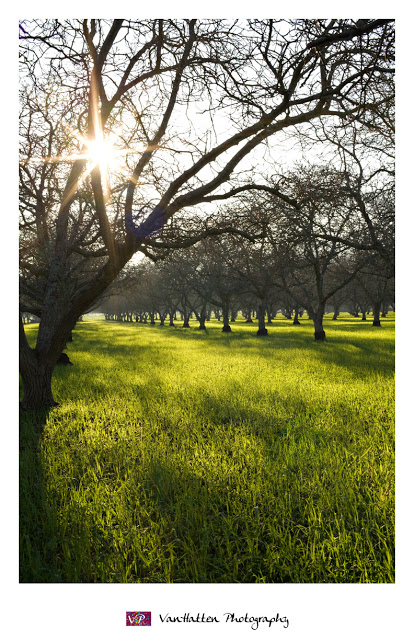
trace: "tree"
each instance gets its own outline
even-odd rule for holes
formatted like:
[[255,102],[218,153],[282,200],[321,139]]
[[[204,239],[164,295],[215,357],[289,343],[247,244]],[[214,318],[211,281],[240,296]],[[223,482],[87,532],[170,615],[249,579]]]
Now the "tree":
[[[53,369],[78,317],[89,309],[137,251],[150,256],[157,252],[188,246],[205,237],[230,230],[210,225],[201,209],[196,226],[185,224],[191,208],[228,197],[237,186],[237,173],[253,150],[289,129],[323,118],[333,118],[346,125],[345,119],[365,111],[366,105],[379,101],[377,86],[390,72],[393,29],[391,20],[316,20],[231,22],[223,20],[32,20],[21,22],[21,265],[22,310],[41,317],[35,349],[30,348],[20,321],[20,370],[24,387],[23,408],[55,405],[51,385]],[[196,101],[204,113],[197,114],[191,103]],[[219,191],[230,183],[230,192]],[[213,132],[208,114],[215,122]]]
[[[323,326],[323,318],[327,302],[354,279],[356,275],[371,258],[367,251],[358,253],[335,239],[339,232],[344,238],[353,232],[349,222],[353,212],[353,203],[347,190],[347,176],[333,168],[316,166],[310,167],[302,166],[286,178],[284,202],[280,201],[280,196],[273,200],[274,214],[274,222],[269,225],[269,237],[274,247],[275,285],[285,290],[295,302],[295,306],[305,308],[314,324],[314,336],[316,341],[325,341],[326,335]],[[321,237],[319,230],[325,228],[325,236]],[[272,186],[266,190],[272,195]]]
[[247,198],[242,209],[239,203],[238,212],[239,216],[243,209],[250,225],[256,225],[258,238],[253,242],[247,242],[242,238],[233,237],[231,250],[226,250],[222,259],[223,265],[221,272],[226,273],[225,266],[230,268],[233,278],[232,290],[242,297],[247,306],[256,308],[258,326],[257,336],[266,336],[268,331],[265,325],[265,316],[267,311],[269,323],[271,316],[270,309],[275,291],[274,282],[274,271],[272,246],[266,235],[266,228],[269,223],[269,216],[262,202]]
[[198,273],[199,280],[202,284],[203,289],[198,291],[203,297],[205,302],[212,305],[222,313],[223,325],[222,331],[226,333],[231,332],[230,317],[232,307],[236,304],[241,294],[245,292],[245,284],[239,273],[233,268],[238,249],[232,237],[223,237],[214,241],[209,240],[204,241],[200,249],[202,253]]

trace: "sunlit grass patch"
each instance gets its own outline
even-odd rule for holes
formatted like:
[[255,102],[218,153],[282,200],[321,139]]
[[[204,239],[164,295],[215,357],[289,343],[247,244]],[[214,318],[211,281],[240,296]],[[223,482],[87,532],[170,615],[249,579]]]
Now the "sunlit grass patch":
[[257,338],[255,326],[236,321],[231,334],[222,335],[220,323],[211,322],[207,333],[189,329],[96,322],[79,322],[67,350],[75,366],[56,368],[53,391],[61,406],[43,415],[28,411],[21,426],[21,580],[43,582],[393,582],[394,455],[393,318],[386,318],[380,329],[343,314],[345,318],[326,322],[327,344],[314,343],[310,321],[304,320],[299,328],[279,317],[271,324],[267,338]]

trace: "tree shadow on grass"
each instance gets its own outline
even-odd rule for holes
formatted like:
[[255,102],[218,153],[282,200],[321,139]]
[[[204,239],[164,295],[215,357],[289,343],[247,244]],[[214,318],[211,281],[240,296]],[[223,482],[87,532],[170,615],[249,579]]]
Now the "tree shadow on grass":
[[[50,411],[25,412],[21,419],[20,538],[20,583],[119,582],[255,582],[263,568],[260,553],[250,554],[245,540],[251,535],[250,527],[256,527],[255,512],[252,507],[250,521],[242,520],[236,512],[229,511],[228,495],[231,488],[229,483],[210,482],[205,476],[191,472],[191,459],[186,469],[177,466],[166,458],[160,461],[152,457],[139,463],[138,479],[114,446],[113,453],[115,464],[125,464],[121,503],[128,506],[128,510],[115,505],[116,492],[109,500],[105,490],[106,505],[100,505],[91,499],[90,508],[83,506],[81,514],[77,513],[78,506],[71,501],[77,487],[87,482],[89,468],[96,466],[96,451],[83,452],[82,462],[76,470],[77,478],[61,478],[67,487],[59,493],[48,485],[41,451],[45,426],[50,417]],[[95,488],[112,487],[111,468],[102,452],[101,463],[106,468]],[[105,519],[98,516],[101,512],[106,513]],[[123,535],[117,536],[121,527]]]
[[[275,439],[293,438],[288,425],[267,420],[259,407],[252,406],[236,412],[205,393],[199,400],[206,419],[206,425],[177,425],[174,417],[158,416],[157,424],[146,423],[143,446],[136,430],[121,442],[116,433],[116,425],[98,425],[104,438],[87,446],[77,432],[68,433],[63,444],[58,442],[52,456],[64,475],[54,472],[53,479],[60,487],[51,487],[41,450],[45,439],[62,426],[50,411],[27,413],[22,420],[22,451],[21,582],[185,582],[204,583],[307,582],[310,575],[303,562],[312,562],[302,551],[307,538],[300,538],[308,525],[306,511],[298,506],[283,515],[283,497],[290,493],[289,477],[276,470],[279,480],[271,481],[271,494],[262,495],[257,485],[265,472],[252,454],[247,467],[243,462],[244,451],[239,445],[245,438],[258,440],[265,458],[272,458]],[[70,469],[59,459],[66,452],[74,463]],[[162,393],[171,393],[158,378],[155,383]],[[235,427],[224,445],[225,429]],[[142,391],[147,395],[153,393],[152,382]],[[300,425],[294,428],[294,436],[301,438]],[[330,434],[324,434],[319,444],[325,445]],[[83,487],[82,500],[77,501],[79,487]],[[216,449],[209,448],[214,438]],[[306,423],[305,430],[309,432],[311,425]],[[223,429],[223,437],[218,436],[219,429]],[[183,447],[188,453],[180,456]]]
[[61,582],[61,577],[56,569],[57,539],[55,534],[57,525],[55,509],[50,505],[46,495],[44,470],[42,460],[42,444],[44,436],[44,428],[52,409],[46,408],[38,410],[20,411],[20,440],[19,444],[20,464],[20,480],[19,484],[20,494],[20,515],[19,519],[20,549],[20,582],[24,583],[41,582]]
[[271,548],[266,543],[271,536],[267,533],[265,521],[258,517],[258,508],[251,496],[246,496],[247,487],[238,485],[238,479],[232,474],[226,478],[205,475],[195,459],[189,459],[184,467],[165,459],[151,462],[144,482],[146,498],[151,504],[161,546],[160,553],[171,560],[164,565],[163,579],[167,582],[232,583],[282,582],[286,575],[274,569],[270,571],[268,557]]

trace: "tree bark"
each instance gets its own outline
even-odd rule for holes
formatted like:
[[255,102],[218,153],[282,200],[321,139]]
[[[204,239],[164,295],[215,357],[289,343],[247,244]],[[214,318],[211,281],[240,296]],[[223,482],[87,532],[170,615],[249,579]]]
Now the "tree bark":
[[223,305],[223,327],[222,332],[231,332],[231,328],[229,322],[229,310],[228,305]]
[[375,303],[373,306],[373,313],[374,317],[372,326],[374,326],[381,327],[380,316],[381,303]]
[[58,404],[54,399],[52,391],[52,383],[53,365],[37,362],[33,362],[21,367],[20,371],[22,379],[24,395],[21,405],[23,409],[37,409],[46,406],[57,406]]
[[195,310],[196,319],[198,320],[199,324],[198,330],[206,330],[206,326],[205,323],[207,315],[206,307],[205,303],[201,309],[200,313],[199,313]]
[[293,325],[300,325],[299,316],[299,309],[297,308],[294,309],[294,314]]
[[257,333],[258,336],[264,336],[268,335],[268,331],[265,325],[265,312],[264,307],[262,303],[258,304],[257,313],[258,323],[259,327]]
[[252,309],[248,308],[246,314],[246,323],[253,323],[252,317],[251,314],[251,310]]
[[315,341],[326,341],[326,336],[325,332],[323,328],[323,324],[324,306],[319,306],[316,312],[312,312],[311,317],[313,321],[314,325],[314,335]]
[[30,348],[24,330],[22,322],[20,320],[19,351],[19,368],[23,385],[23,399],[21,405],[22,409],[37,409],[46,406],[57,406],[52,393],[52,376],[55,363],[52,357],[46,355],[42,357],[35,349]]

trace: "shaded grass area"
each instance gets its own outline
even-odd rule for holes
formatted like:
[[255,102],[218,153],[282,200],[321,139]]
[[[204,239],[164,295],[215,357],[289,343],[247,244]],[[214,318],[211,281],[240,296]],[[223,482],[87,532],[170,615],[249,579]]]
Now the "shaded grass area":
[[[60,406],[48,412],[27,412],[21,420],[21,582],[297,582],[392,582],[394,578],[394,419],[393,316],[382,321],[381,329],[344,314],[338,321],[326,321],[328,343],[314,343],[310,320],[295,328],[285,318],[274,321],[266,338],[255,337],[256,326],[235,322],[231,334],[221,334],[219,322],[209,322],[208,331],[98,321],[78,323],[67,351],[75,367],[56,367],[54,392]],[[35,337],[36,326],[26,328],[31,340]]]

